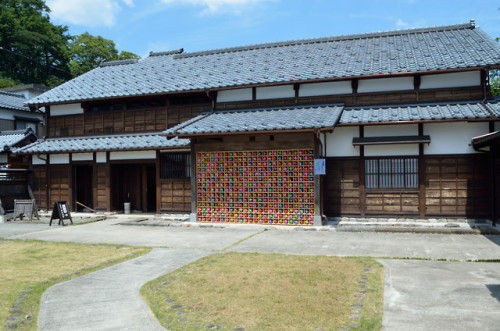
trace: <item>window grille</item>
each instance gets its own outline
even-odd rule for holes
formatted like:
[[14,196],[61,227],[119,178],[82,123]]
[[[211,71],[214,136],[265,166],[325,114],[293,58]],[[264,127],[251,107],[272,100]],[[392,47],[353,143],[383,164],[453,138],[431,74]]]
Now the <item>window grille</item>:
[[418,157],[402,157],[400,158],[371,158],[365,159],[365,187],[368,189],[414,189],[418,188],[419,179],[418,172]]
[[175,178],[191,178],[191,155],[188,153],[160,153],[160,179]]

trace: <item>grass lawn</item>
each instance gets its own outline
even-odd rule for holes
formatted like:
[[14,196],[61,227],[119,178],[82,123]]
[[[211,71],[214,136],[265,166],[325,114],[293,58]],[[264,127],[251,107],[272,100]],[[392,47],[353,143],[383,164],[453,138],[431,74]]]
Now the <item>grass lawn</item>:
[[[141,293],[163,326],[173,330],[197,330],[222,326],[227,330],[242,328],[246,330],[312,330],[319,328],[326,330],[334,330],[340,327],[348,327],[350,323],[356,322],[360,324],[350,329],[369,330],[378,330],[382,327],[384,266],[369,258],[351,258],[274,254],[240,253],[227,253],[209,256],[150,282],[143,286]],[[353,314],[360,316],[360,320],[352,319]],[[353,304],[362,304],[362,308],[352,307]]]
[[[29,330],[36,330],[41,294],[49,287],[55,284],[141,255],[149,252],[150,248],[134,248],[121,246],[99,245],[90,245],[66,243],[56,243],[36,241],[2,240],[0,237],[0,314],[1,328],[10,324],[17,324],[18,329]],[[15,318],[20,317],[18,321],[6,321],[7,318]]]

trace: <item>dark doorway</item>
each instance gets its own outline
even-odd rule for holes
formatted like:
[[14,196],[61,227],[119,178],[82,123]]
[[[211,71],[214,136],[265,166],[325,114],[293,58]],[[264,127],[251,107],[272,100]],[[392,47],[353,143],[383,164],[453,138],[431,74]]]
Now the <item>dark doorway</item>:
[[[79,165],[74,167],[74,190],[75,202],[74,210],[82,212],[90,212],[91,210],[87,208],[93,208],[93,167],[90,165]],[[80,204],[75,203],[79,201]],[[84,206],[80,205],[83,204]]]
[[131,211],[156,212],[156,170],[155,165],[119,164],[115,164],[110,166],[111,176],[111,206],[112,210],[120,211],[124,209],[124,202],[131,202]]

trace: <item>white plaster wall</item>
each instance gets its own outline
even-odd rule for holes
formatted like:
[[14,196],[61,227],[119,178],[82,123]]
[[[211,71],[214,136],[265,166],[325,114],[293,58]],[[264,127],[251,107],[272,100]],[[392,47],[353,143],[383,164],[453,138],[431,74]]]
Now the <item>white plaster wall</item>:
[[[40,155],[40,157],[36,155],[33,155],[32,158],[32,164],[35,165],[45,165],[46,163],[47,155],[45,154]],[[42,157],[43,159],[39,158]],[[46,160],[43,160],[44,159]]]
[[252,100],[252,88],[247,88],[243,89],[239,89],[229,90],[218,91],[217,96],[217,102],[228,102],[239,101]]
[[351,81],[341,81],[337,82],[315,83],[301,84],[299,90],[299,97],[318,96],[324,95],[347,94],[352,93]]
[[0,119],[8,120],[12,121],[14,120],[14,116],[13,113],[6,110],[2,110],[1,112],[0,110]]
[[295,92],[293,88],[293,85],[282,85],[284,86],[279,86],[261,87],[256,89],[256,99],[264,99],[291,98],[295,96]]
[[92,161],[93,159],[93,153],[72,153],[72,161]]
[[422,75],[421,80],[420,89],[430,89],[435,88],[456,87],[477,86],[481,85],[480,71],[468,71],[470,72],[449,73],[445,74],[429,75]]
[[473,137],[485,134],[489,132],[488,123],[449,122],[445,123],[440,123],[424,124],[424,134],[430,135],[431,141],[430,145],[424,144],[424,154],[466,154],[475,153],[474,149],[470,146]]
[[61,116],[65,115],[82,114],[83,110],[80,103],[77,104],[73,104],[55,105],[51,106],[50,111],[50,115],[53,116]]
[[392,144],[390,145],[379,145],[365,146],[365,156],[397,156],[414,155],[418,155],[419,151],[418,144]]
[[110,160],[128,160],[147,159],[155,159],[156,157],[156,152],[155,150],[151,150],[149,151],[134,151],[114,152],[110,152]]
[[107,159],[106,161],[106,152],[97,152],[96,155],[96,163],[106,163]]
[[364,137],[394,136],[399,136],[418,135],[418,124],[404,124],[402,125],[370,125],[364,127]]
[[51,154],[50,157],[50,164],[69,164],[69,154]]
[[327,157],[350,157],[359,156],[359,147],[355,147],[351,144],[354,137],[359,137],[359,128],[355,126],[356,127],[338,127],[334,129],[333,133],[326,133],[326,150]]
[[387,78],[369,79],[359,80],[358,87],[358,93],[376,92],[387,91],[410,90],[414,89],[413,81],[413,77],[399,77],[395,78]]

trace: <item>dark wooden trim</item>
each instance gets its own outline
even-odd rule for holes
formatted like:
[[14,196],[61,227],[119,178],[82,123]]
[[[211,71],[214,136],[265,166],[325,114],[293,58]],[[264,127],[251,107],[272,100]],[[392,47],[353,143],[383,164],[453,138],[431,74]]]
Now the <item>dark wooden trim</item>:
[[[359,164],[359,180],[360,202],[360,212],[362,217],[365,217],[366,211],[366,200],[365,177],[365,159],[364,146],[362,145],[360,146],[359,147],[360,151]],[[363,139],[364,137],[364,126],[359,126],[359,138]]]
[[160,214],[161,196],[161,192],[160,173],[160,152],[158,149],[156,152],[155,172],[156,176],[155,180],[156,190],[156,212]]
[[[420,143],[419,146],[418,170],[419,180],[419,214],[421,218],[425,217],[425,172],[424,149],[424,143]],[[424,133],[424,126],[421,122],[418,125],[418,135],[423,137]]]
[[379,145],[403,144],[420,143],[418,144],[425,143],[430,143],[431,141],[430,136],[426,135],[420,135],[416,136],[391,136],[377,137],[353,138],[353,146]]
[[191,157],[191,177],[190,181],[191,183],[191,213],[195,215],[197,214],[197,172],[196,170],[197,160],[195,148],[196,140],[194,140],[193,142],[192,140]]

